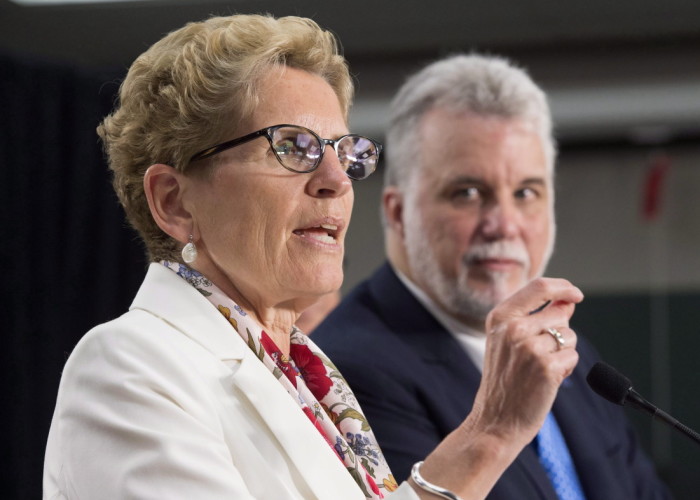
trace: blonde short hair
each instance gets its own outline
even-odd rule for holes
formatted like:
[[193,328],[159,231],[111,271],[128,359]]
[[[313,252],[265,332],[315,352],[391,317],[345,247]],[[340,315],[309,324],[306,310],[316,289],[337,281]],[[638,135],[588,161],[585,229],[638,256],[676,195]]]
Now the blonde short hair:
[[346,120],[353,95],[353,85],[345,59],[333,34],[320,28],[313,20],[297,17],[276,18],[266,15],[235,15],[228,17],[214,17],[201,22],[191,23],[165,36],[135,60],[120,88],[118,107],[97,128],[105,149],[113,175],[113,186],[130,222],[143,239],[150,260],[180,260],[179,243],[162,231],[151,217],[143,186],[144,173],[152,164],[165,163],[185,173],[193,153],[231,137],[239,125],[251,117],[257,107],[260,81],[272,68],[286,66],[304,70],[323,77],[336,93]]

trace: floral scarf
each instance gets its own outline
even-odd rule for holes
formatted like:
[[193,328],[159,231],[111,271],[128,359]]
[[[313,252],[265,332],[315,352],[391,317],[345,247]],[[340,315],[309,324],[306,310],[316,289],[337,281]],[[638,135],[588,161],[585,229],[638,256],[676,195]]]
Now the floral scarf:
[[163,265],[175,272],[193,286],[212,303],[299,405],[311,422],[329,444],[368,499],[384,499],[383,491],[393,492],[398,486],[387,464],[371,429],[354,395],[345,380],[334,365],[312,341],[295,326],[291,331],[290,357],[284,356],[272,339],[253,318],[202,274],[181,263],[162,260]]

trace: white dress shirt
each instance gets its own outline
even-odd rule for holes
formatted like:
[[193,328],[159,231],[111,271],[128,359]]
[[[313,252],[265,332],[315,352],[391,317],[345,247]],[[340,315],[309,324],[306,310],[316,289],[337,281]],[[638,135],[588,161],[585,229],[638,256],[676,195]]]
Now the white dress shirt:
[[395,268],[394,270],[398,277],[410,292],[459,343],[479,370],[483,372],[483,362],[485,353],[486,339],[485,333],[470,327],[452,317],[444,311],[421,289],[406,276]]

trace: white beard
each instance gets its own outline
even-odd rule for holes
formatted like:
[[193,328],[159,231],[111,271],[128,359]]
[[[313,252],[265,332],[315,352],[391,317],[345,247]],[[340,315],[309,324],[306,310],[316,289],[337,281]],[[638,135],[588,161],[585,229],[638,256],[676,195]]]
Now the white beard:
[[436,253],[423,227],[419,214],[407,214],[404,220],[405,242],[409,267],[415,279],[427,287],[427,292],[437,300],[439,305],[450,314],[457,317],[466,317],[483,322],[489,312],[499,303],[516,290],[510,289],[509,272],[490,272],[491,285],[478,290],[469,288],[470,269],[469,264],[474,258],[497,257],[513,259],[522,263],[521,287],[527,283],[531,265],[528,253],[521,241],[500,240],[470,247],[469,251],[462,258],[462,263],[456,277],[446,275],[440,268]]

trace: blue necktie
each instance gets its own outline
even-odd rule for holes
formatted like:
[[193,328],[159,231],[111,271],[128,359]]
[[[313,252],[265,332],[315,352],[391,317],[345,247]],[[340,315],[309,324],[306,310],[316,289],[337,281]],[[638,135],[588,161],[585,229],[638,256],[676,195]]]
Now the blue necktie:
[[586,500],[570,454],[560,429],[551,411],[547,416],[536,438],[536,443],[540,461],[551,481],[559,500]]

